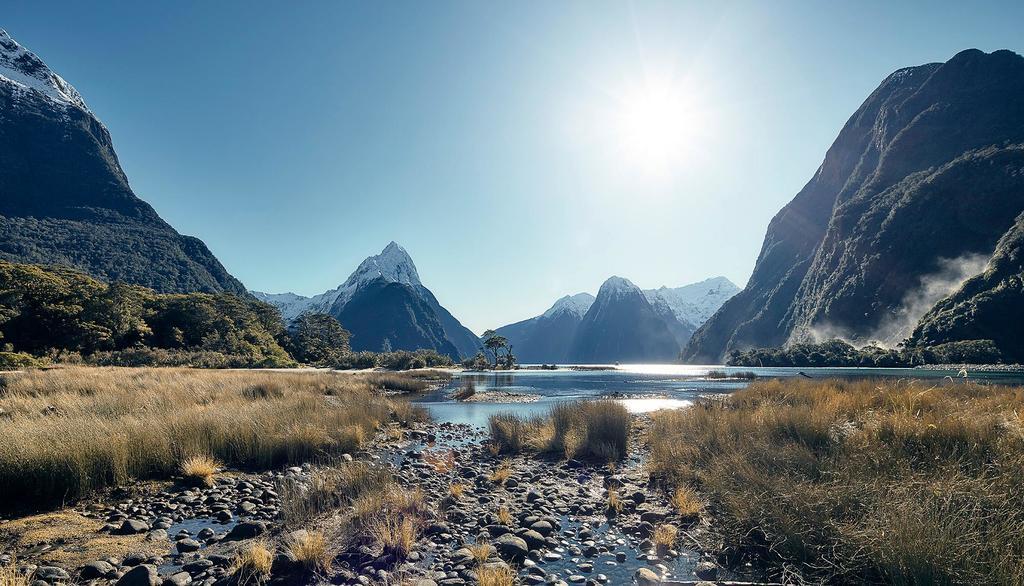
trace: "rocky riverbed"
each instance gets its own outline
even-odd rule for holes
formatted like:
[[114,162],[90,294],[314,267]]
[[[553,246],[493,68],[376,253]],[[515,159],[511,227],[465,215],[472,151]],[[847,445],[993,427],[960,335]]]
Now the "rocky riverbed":
[[[628,460],[612,468],[577,461],[497,456],[488,449],[484,430],[451,423],[431,423],[391,429],[379,436],[372,451],[353,456],[392,468],[398,482],[409,490],[421,490],[429,514],[410,553],[403,560],[362,547],[339,553],[329,573],[297,577],[283,553],[275,559],[272,580],[283,583],[462,585],[477,583],[480,568],[512,567],[523,584],[607,584],[652,583],[661,578],[695,582],[730,577],[716,565],[714,552],[701,552],[696,545],[704,540],[704,520],[676,515],[659,489],[649,486],[643,470],[644,452],[636,448]],[[306,483],[314,469],[308,465],[258,474],[230,472],[218,476],[213,486],[188,486],[172,482],[143,484],[113,491],[64,511],[0,523],[0,566],[12,564],[32,575],[35,585],[71,583],[145,585],[232,584],[231,567],[239,551],[258,540],[283,538],[281,486]],[[680,529],[678,540],[672,547],[655,547],[653,534],[662,523]],[[643,445],[636,429],[633,446]]]

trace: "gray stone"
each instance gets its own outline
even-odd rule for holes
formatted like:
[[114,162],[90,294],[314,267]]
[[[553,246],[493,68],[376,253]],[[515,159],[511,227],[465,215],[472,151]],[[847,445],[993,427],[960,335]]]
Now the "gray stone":
[[149,525],[143,521],[138,519],[126,519],[122,524],[118,530],[118,533],[124,535],[138,534],[139,533],[148,532],[150,529]]
[[134,567],[122,576],[116,583],[117,586],[160,586],[162,582],[159,577],[156,566],[145,564]]
[[111,564],[102,560],[96,560],[98,561],[91,562],[82,567],[80,571],[80,576],[85,580],[103,578],[113,576],[117,569]]
[[512,534],[506,534],[497,538],[493,543],[501,557],[511,561],[522,561],[529,552],[529,548],[525,540]]
[[638,586],[657,586],[661,584],[660,577],[653,571],[647,568],[640,568],[634,573],[634,578]]

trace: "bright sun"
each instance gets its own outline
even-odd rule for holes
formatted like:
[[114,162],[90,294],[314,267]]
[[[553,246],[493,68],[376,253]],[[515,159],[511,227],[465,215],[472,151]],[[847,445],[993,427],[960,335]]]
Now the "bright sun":
[[646,172],[660,174],[671,172],[672,168],[682,163],[687,154],[687,150],[696,146],[698,117],[694,113],[692,102],[678,87],[668,82],[656,84],[649,83],[621,97],[616,122],[618,138],[625,157]]

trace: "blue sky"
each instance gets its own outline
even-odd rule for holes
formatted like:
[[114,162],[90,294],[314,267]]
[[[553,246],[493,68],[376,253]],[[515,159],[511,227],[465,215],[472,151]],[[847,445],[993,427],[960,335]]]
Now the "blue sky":
[[536,315],[562,294],[593,291],[611,274],[626,276],[642,287],[675,286],[722,274],[742,286],[750,274],[769,219],[808,181],[846,119],[887,74],[901,67],[947,59],[964,48],[1024,50],[1024,3],[796,2],[266,2],[17,2],[6,5],[1,26],[74,85],[109,129],[134,191],[180,231],[202,238],[232,273],[253,289],[314,294],[339,285],[361,260],[396,239],[412,254],[424,282],[457,317],[476,331]]

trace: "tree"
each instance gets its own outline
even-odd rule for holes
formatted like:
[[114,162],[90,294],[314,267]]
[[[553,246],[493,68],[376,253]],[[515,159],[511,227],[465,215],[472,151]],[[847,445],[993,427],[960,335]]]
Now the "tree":
[[500,353],[501,350],[509,347],[507,338],[498,334],[493,330],[488,330],[483,333],[484,343],[484,347],[493,355],[493,360],[494,368],[497,369],[499,365],[499,361],[502,357]]
[[302,363],[324,366],[336,366],[350,351],[350,335],[333,316],[320,313],[307,313],[300,316],[294,324],[291,339],[291,354]]

